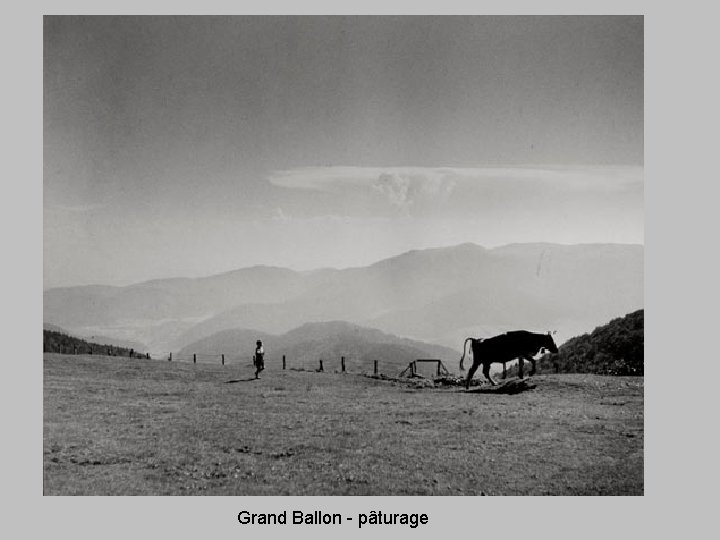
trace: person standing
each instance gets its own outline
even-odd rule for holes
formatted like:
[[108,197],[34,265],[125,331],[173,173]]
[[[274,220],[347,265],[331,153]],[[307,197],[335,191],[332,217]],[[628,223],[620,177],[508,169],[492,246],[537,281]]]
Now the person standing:
[[255,378],[259,380],[259,373],[264,370],[264,350],[263,345],[261,340],[257,340],[255,352],[254,356],[255,374]]

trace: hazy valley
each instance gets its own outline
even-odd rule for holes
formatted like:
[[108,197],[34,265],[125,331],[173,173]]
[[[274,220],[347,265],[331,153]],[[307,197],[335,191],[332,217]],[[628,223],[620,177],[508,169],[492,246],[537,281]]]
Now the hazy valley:
[[100,336],[152,352],[177,352],[192,345],[196,348],[246,347],[243,337],[233,342],[231,330],[247,330],[237,336],[280,336],[311,322],[345,321],[362,327],[366,333],[376,329],[383,333],[459,350],[465,336],[489,336],[511,329],[524,328],[537,331],[556,330],[559,343],[616,317],[643,307],[643,246],[637,245],[603,244],[571,245],[543,244],[517,244],[488,249],[471,243],[457,246],[408,252],[365,267],[301,272],[280,268],[257,266],[201,278],[175,278],[149,281],[124,287],[90,286],[49,289],[44,292],[44,321],[81,337]]

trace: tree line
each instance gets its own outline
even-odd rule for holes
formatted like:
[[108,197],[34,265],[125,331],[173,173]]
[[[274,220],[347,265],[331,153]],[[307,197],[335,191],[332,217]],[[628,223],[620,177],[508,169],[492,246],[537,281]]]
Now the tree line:
[[80,338],[71,336],[55,331],[47,330],[43,330],[43,351],[49,353],[74,354],[93,354],[109,356],[120,356],[136,358],[146,358],[146,354],[138,352],[133,349],[104,344],[99,344],[86,341]]
[[611,321],[605,325],[598,327],[591,333],[572,338],[562,345],[556,358],[543,358],[542,369],[564,373],[589,373],[624,376],[644,376],[644,310],[641,309]]

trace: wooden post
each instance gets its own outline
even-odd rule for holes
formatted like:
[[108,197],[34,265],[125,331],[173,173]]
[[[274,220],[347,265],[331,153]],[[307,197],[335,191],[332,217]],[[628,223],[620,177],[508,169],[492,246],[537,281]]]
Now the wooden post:
[[282,357],[283,368],[281,369],[285,370],[286,368],[286,357],[284,354]]
[[149,353],[146,353],[146,359],[149,360],[150,360],[150,356]]
[[225,358],[224,354],[221,354],[221,360],[223,367],[225,364]]
[[322,372],[324,371],[323,366],[323,362],[321,358],[319,361],[319,371]]
[[414,361],[412,362],[411,363],[411,376],[415,376],[416,372],[416,362]]
[[170,352],[169,355],[168,361],[171,362],[172,360],[172,352]]
[[194,352],[193,357],[193,362],[195,365],[196,361],[196,355]]
[[341,356],[341,371],[344,372],[346,371],[345,362],[345,357],[343,356]]
[[441,373],[440,368],[441,364],[438,360],[437,367],[437,376],[439,377]]
[[377,375],[378,373],[378,360],[374,360],[374,374]]

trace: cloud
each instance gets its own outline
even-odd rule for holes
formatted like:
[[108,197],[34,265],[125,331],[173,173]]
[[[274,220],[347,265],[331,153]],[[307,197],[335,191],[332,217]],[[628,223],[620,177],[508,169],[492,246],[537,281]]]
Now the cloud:
[[398,206],[404,206],[409,202],[411,181],[407,178],[397,174],[382,173],[372,187],[375,191],[386,196],[391,203]]
[[415,206],[440,204],[446,202],[456,185],[456,181],[452,177],[437,174],[434,170],[421,174],[411,174],[400,172],[385,172],[380,174],[371,186],[372,190],[384,196],[390,204],[406,213],[410,212]]
[[379,168],[367,167],[325,167],[323,168],[301,168],[274,172],[269,179],[272,184],[286,188],[319,191],[329,193],[376,195],[392,207],[407,212],[414,207],[445,202],[458,182],[453,177],[458,175],[451,169],[402,167]]
[[451,180],[455,182],[473,182],[486,181],[503,182],[515,180],[524,180],[560,184],[582,188],[592,184],[602,185],[606,187],[642,182],[643,168],[638,166],[532,166],[501,166],[468,168],[446,167],[363,167],[343,166],[321,167],[306,167],[275,171],[267,179],[274,185],[288,188],[327,191],[333,191],[340,187],[352,187],[371,186],[388,175],[401,179],[408,179],[410,183],[426,184],[432,192],[433,187]]
[[272,216],[272,220],[278,222],[282,223],[286,223],[290,222],[292,218],[285,213],[280,207],[276,207],[274,211]]
[[446,167],[365,167],[338,166],[298,168],[273,172],[268,179],[273,185],[294,190],[316,191],[341,196],[344,202],[352,198],[365,201],[369,208],[393,210],[404,215],[417,215],[435,212],[445,207],[451,198],[459,207],[478,208],[484,205],[509,204],[525,201],[531,204],[553,197],[564,199],[598,195],[621,197],[630,191],[642,195],[643,181],[643,167],[619,166],[502,166],[468,168]]

